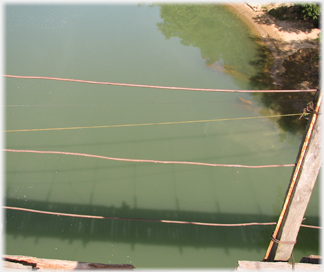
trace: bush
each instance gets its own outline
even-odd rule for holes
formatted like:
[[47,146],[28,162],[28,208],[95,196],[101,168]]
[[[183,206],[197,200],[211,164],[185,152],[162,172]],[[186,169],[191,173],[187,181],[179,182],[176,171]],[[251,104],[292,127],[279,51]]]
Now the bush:
[[319,19],[321,10],[320,9],[320,5],[318,4],[293,4],[295,5],[287,6],[279,6],[281,7],[271,9],[271,10],[267,12],[272,16],[280,20],[297,21],[306,21],[310,23],[315,27],[317,28],[319,25]]
[[301,10],[303,14],[304,12],[304,19],[307,20],[308,18],[314,20],[318,20],[320,15],[320,8],[319,4],[301,4],[302,9]]
[[320,12],[321,12],[319,4],[301,4],[301,11],[303,14],[304,20],[311,21],[315,27],[318,27],[319,23]]

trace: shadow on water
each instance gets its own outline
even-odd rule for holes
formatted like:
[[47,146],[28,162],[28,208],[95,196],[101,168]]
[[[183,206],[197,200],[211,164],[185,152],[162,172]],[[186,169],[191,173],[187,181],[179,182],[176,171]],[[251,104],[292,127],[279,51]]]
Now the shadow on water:
[[[286,114],[302,114],[303,110],[307,105],[308,102],[313,101],[314,95],[307,93],[269,93],[259,94],[254,93],[256,94],[252,94],[253,98],[262,106],[267,108],[271,112],[275,114],[285,115]],[[281,117],[277,118],[276,123],[283,131],[302,136],[304,134],[308,121],[308,117],[300,119],[300,116],[293,116]]]
[[[188,4],[171,5],[165,4],[160,6],[160,17],[162,21],[157,24],[158,28],[167,39],[178,37],[183,45],[196,47],[200,49],[201,56],[205,61],[207,67],[231,76],[238,86],[243,86],[242,82],[248,83],[250,89],[301,89],[301,85],[305,83],[311,76],[315,75],[313,80],[316,84],[307,84],[308,88],[318,88],[318,76],[310,64],[309,59],[314,62],[318,56],[318,49],[309,49],[297,52],[285,60],[283,64],[285,71],[282,84],[279,86],[274,84],[274,80],[270,73],[274,60],[271,52],[261,38],[251,33],[245,36],[241,32],[249,33],[248,29],[243,28],[244,23],[232,14],[230,9],[223,5],[207,4],[202,5]],[[314,99],[315,93],[268,93],[262,94],[258,93],[251,95],[258,105],[267,109],[258,112],[263,115],[275,114],[279,115],[301,113],[308,103]],[[308,121],[297,116],[291,117],[281,117],[276,120],[277,125],[285,132],[303,135]],[[254,47],[255,52],[250,57],[244,48],[243,43],[248,47]],[[240,41],[233,45],[232,40]],[[229,39],[229,35],[236,36]]]
[[[36,244],[38,239],[51,237],[69,241],[71,243],[76,240],[82,240],[85,248],[90,241],[104,241],[130,243],[133,249],[136,244],[171,245],[180,247],[187,246],[198,248],[218,247],[226,249],[235,248],[250,250],[265,250],[270,242],[270,237],[274,229],[274,225],[268,226],[223,227],[171,224],[157,222],[110,219],[91,219],[50,215],[12,210],[6,210],[5,217],[7,235],[27,238],[36,237]],[[113,206],[109,207],[96,205],[60,203],[30,200],[26,201],[15,199],[7,199],[5,205],[10,206],[59,212],[88,215],[96,215],[114,217],[175,220],[197,222],[222,223],[269,222],[274,222],[278,219],[272,216],[259,214],[212,213],[172,210],[162,210],[131,208],[124,202],[122,206],[118,208]],[[307,235],[300,235],[296,248],[318,252],[319,244],[313,241],[319,241],[319,231],[315,229],[305,228],[301,231]],[[309,217],[303,222],[306,224],[319,225],[319,217]]]
[[[254,76],[250,77],[250,83],[253,89],[292,90],[298,90],[303,89],[301,85],[306,82],[309,88],[315,89],[318,88],[318,72],[310,71],[309,73],[305,73],[305,67],[310,65],[308,57],[316,58],[316,49],[307,50],[307,52],[299,51],[294,54],[283,62],[283,66],[285,69],[283,76],[282,74],[283,81],[281,85],[275,85],[273,79],[270,74],[270,70],[273,64],[273,59],[272,54],[268,47],[262,43],[261,38],[255,37],[250,37],[257,45],[257,53],[255,59],[250,63],[256,67],[257,72]],[[302,113],[308,102],[315,100],[315,92],[281,93],[271,92],[273,93],[252,93],[251,95],[256,102],[262,107],[266,108],[265,115],[270,113],[283,115],[288,114],[302,114]],[[276,120],[277,125],[284,131],[290,133],[303,135],[308,122],[308,118],[300,118],[300,116],[292,116],[290,117],[281,117]],[[259,112],[263,115],[262,111]]]

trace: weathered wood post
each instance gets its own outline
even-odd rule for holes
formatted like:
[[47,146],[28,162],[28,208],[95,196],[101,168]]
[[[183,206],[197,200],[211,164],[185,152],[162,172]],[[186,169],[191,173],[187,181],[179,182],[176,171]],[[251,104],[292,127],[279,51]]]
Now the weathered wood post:
[[276,261],[288,261],[291,256],[305,212],[309,202],[321,165],[321,115],[316,113],[319,113],[322,97],[321,92],[318,91],[315,107],[315,112],[312,114],[297,157],[297,162],[294,168],[290,183],[286,193],[285,201],[274,232],[271,238],[269,246],[263,261],[271,262]]

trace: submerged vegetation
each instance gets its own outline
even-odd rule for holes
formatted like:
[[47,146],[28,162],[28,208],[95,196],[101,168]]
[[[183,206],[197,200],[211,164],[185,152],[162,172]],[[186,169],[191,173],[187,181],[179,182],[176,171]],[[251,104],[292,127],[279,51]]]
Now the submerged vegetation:
[[[284,89],[319,89],[319,84],[320,62],[319,38],[308,42],[316,46],[313,48],[301,48],[294,53],[287,56],[282,65],[285,72],[281,75],[282,81],[280,85],[274,84],[273,79],[270,75],[270,71],[274,60],[270,50],[260,42],[261,38],[254,38],[259,45],[257,56],[253,63],[259,67],[259,72],[251,78],[251,84],[256,88],[270,88],[275,90]],[[253,94],[253,96],[261,105],[266,107],[270,110],[282,114],[301,113],[308,102],[314,100],[315,93],[306,92],[304,93],[283,93]],[[316,4],[295,5],[293,4],[289,6],[282,6],[265,11],[272,16],[280,20],[284,20],[292,22],[297,22],[304,25],[309,31],[313,28],[317,27],[320,14],[320,6]],[[308,121],[306,117],[301,119],[295,117],[285,117],[277,119],[277,123],[281,128],[294,134],[303,134]]]
[[[252,34],[246,37],[239,37],[241,42],[245,40],[255,48],[253,61],[246,61],[253,56],[247,57],[248,52],[240,52],[242,47],[241,43],[234,44],[229,42],[236,38],[229,38],[228,34],[233,36],[242,35],[238,29],[244,26],[240,20],[234,23],[232,17],[225,16],[232,11],[226,5],[216,4],[203,4],[199,5],[193,4],[159,4],[161,22],[157,23],[158,28],[167,40],[176,36],[184,46],[193,46],[199,48],[201,56],[205,61],[206,67],[229,75],[241,86],[243,81],[252,89],[270,89],[274,90],[285,89],[317,89],[319,82],[319,50],[311,48],[302,48],[286,58],[282,65],[285,71],[280,85],[275,83],[271,70],[273,69],[274,57],[271,51],[263,42],[262,38]],[[314,93],[272,93],[270,94],[252,94],[259,105],[268,109],[263,113],[269,112],[280,114],[302,113],[305,104],[314,98]],[[314,28],[315,21],[318,20],[319,14],[315,6],[311,5],[289,4],[289,6],[280,6],[264,12],[281,20],[297,21],[307,25],[308,29]],[[307,119],[294,116],[276,119],[278,125],[284,130],[294,134],[303,133],[307,123]],[[226,36],[220,34],[219,27],[228,29]],[[230,46],[231,50],[224,50]],[[319,40],[311,42],[319,43]],[[236,58],[240,55],[241,59]]]

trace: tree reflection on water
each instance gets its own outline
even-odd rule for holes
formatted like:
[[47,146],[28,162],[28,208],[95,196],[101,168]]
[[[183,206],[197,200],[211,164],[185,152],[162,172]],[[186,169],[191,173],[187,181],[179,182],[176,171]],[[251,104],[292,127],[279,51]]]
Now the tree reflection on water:
[[[215,69],[231,76],[240,87],[243,81],[248,83],[250,89],[270,89],[274,90],[285,89],[318,88],[318,66],[314,68],[309,62],[318,60],[318,50],[314,49],[300,51],[286,60],[283,64],[285,68],[281,85],[275,85],[270,73],[274,60],[271,52],[259,37],[254,36],[248,29],[243,27],[244,23],[236,20],[224,5],[216,4],[160,4],[160,16],[162,22],[157,23],[158,28],[167,39],[178,37],[183,45],[187,46],[191,45],[200,49],[201,56],[209,68]],[[302,113],[308,102],[314,99],[315,93],[256,93],[251,95],[259,106],[267,108],[259,113],[265,115],[271,113],[280,115]],[[276,122],[283,131],[295,134],[303,134],[307,124],[307,118],[297,116],[276,118]],[[245,49],[247,45],[254,48],[254,56],[248,55]]]
[[[162,22],[157,23],[158,28],[167,40],[173,37],[178,37],[182,45],[196,47],[200,49],[201,56],[205,61],[206,65],[210,66],[214,64],[222,66],[225,73],[233,74],[235,80],[235,76],[248,78],[248,76],[254,73],[253,66],[249,64],[249,60],[253,57],[253,49],[254,43],[250,41],[247,32],[247,27],[240,22],[224,5],[218,4],[160,4],[160,16]],[[252,48],[248,53],[247,48]]]

